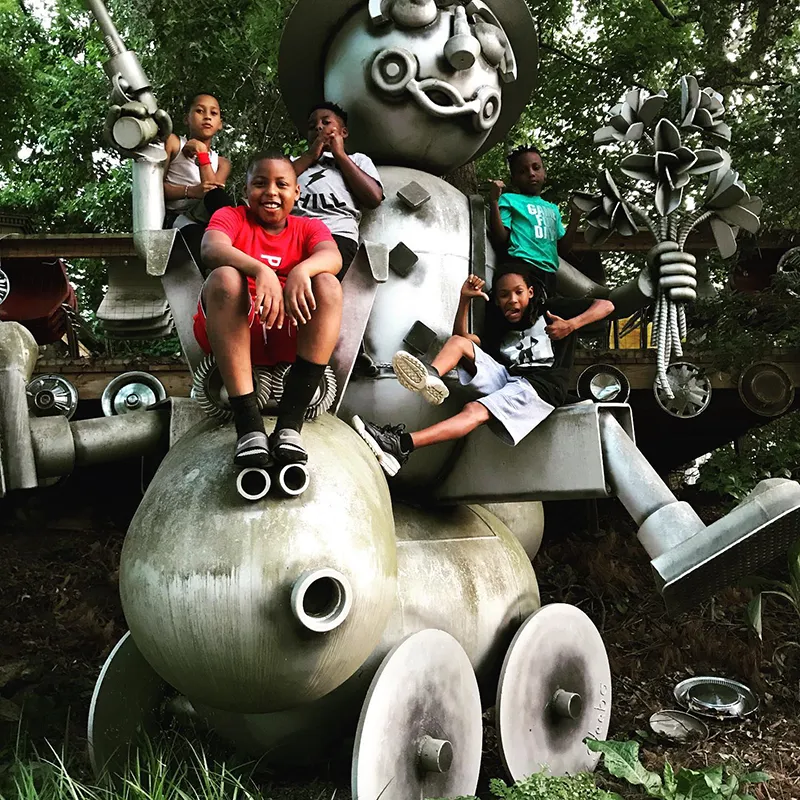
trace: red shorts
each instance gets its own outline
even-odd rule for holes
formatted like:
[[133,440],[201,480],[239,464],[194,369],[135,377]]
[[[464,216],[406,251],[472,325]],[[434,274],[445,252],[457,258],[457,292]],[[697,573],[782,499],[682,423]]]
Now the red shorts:
[[[250,305],[247,319],[250,330],[250,348],[252,365],[271,366],[282,362],[293,363],[296,358],[297,336],[296,328],[287,316],[282,329],[273,328],[268,331],[258,319],[254,301],[255,289],[255,282],[248,277],[248,285],[250,292]],[[202,296],[198,303],[197,311],[193,318],[193,331],[196,340],[205,353],[211,353],[212,349],[207,335],[205,310],[202,305]]]

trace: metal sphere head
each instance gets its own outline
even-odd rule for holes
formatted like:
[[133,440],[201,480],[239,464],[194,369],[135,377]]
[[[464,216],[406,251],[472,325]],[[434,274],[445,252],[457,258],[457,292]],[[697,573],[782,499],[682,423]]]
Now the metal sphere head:
[[303,437],[310,454],[310,486],[299,498],[271,494],[253,504],[242,498],[236,488],[236,471],[230,463],[235,434],[231,427],[206,422],[178,442],[163,462],[134,517],[123,548],[120,571],[120,588],[123,607],[134,641],[148,662],[163,678],[191,700],[219,709],[252,713],[277,711],[316,700],[339,686],[359,668],[381,638],[396,597],[397,560],[391,502],[384,477],[373,456],[347,424],[325,414],[304,427]]
[[423,0],[330,0],[322,4],[299,0],[286,26],[281,45],[280,74],[283,97],[298,128],[304,131],[309,108],[323,99],[337,103],[348,112],[349,150],[363,152],[379,163],[411,166],[439,175],[463,164],[501,140],[524,108],[535,81],[537,54],[535,31],[527,5],[521,0],[471,0],[468,4]]

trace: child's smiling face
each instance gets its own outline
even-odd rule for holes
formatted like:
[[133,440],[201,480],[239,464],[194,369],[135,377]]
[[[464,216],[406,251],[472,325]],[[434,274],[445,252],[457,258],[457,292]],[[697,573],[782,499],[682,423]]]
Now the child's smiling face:
[[494,289],[495,301],[501,312],[509,323],[517,323],[521,321],[534,295],[534,288],[528,285],[522,275],[514,273],[506,273],[495,282]]
[[291,162],[285,159],[261,159],[252,166],[248,174],[247,185],[247,197],[250,210],[264,227],[275,230],[282,229],[300,194],[300,188],[297,182],[295,172]]
[[219,104],[213,96],[201,94],[194,98],[187,115],[187,122],[190,138],[209,140],[222,129],[222,119]]

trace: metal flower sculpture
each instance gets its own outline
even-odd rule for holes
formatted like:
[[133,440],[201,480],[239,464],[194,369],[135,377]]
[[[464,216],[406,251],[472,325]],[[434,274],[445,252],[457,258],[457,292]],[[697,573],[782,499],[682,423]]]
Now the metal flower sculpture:
[[[587,214],[586,240],[591,244],[615,232],[627,237],[637,232],[633,214],[643,221],[657,242],[648,255],[648,266],[658,287],[652,328],[657,342],[657,386],[672,400],[673,394],[665,372],[672,354],[682,356],[681,340],[686,336],[685,303],[696,299],[695,259],[682,250],[690,233],[699,223],[709,220],[721,256],[726,259],[736,253],[736,235],[740,227],[752,233],[758,231],[761,199],[749,195],[737,172],[732,169],[730,155],[719,147],[703,147],[703,142],[730,141],[731,129],[721,120],[725,110],[722,96],[710,88],[701,89],[695,76],[680,78],[680,117],[678,124],[661,115],[669,96],[664,89],[650,96],[641,90],[628,91],[623,101],[609,111],[606,125],[595,132],[594,143],[632,146],[636,149],[623,157],[618,165],[622,174],[636,181],[635,187],[619,187],[607,169],[598,178],[600,194],[576,193],[575,204]],[[644,208],[631,199],[631,188],[652,199],[652,208]],[[693,178],[708,175],[704,191],[693,183]],[[694,198],[694,207],[686,208],[689,194]]]

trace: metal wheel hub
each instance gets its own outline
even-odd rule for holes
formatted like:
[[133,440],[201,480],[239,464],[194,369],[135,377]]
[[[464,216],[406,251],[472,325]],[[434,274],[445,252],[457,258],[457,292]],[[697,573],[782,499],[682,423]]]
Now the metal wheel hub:
[[532,614],[518,631],[506,656],[498,686],[497,705],[497,727],[501,755],[512,780],[518,780],[546,767],[551,775],[565,775],[594,769],[599,755],[589,751],[583,741],[588,736],[604,740],[609,728],[611,705],[611,676],[606,652],[600,635],[590,619],[576,607],[565,604],[552,604],[543,607]]
[[674,396],[671,400],[661,387],[654,383],[654,392],[658,405],[669,414],[676,417],[686,419],[696,417],[706,409],[710,403],[712,392],[711,382],[707,375],[696,366],[688,362],[677,362],[670,365],[666,371],[667,379]]
[[149,373],[135,371],[122,374],[111,380],[101,396],[101,406],[105,416],[111,416],[120,415],[136,411],[143,411],[166,399],[167,395],[164,387],[160,380]]
[[71,420],[78,406],[78,393],[74,386],[67,380],[59,375],[43,375],[34,378],[26,387],[29,412],[36,417],[61,415]]

